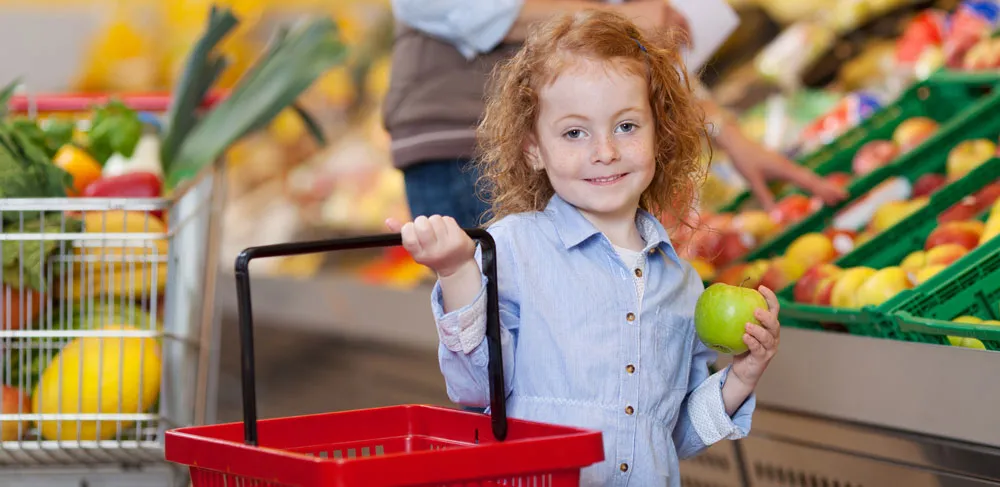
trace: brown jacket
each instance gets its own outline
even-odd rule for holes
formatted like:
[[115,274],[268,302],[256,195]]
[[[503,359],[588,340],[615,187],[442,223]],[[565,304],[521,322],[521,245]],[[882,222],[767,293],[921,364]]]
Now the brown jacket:
[[389,91],[384,99],[383,112],[384,124],[392,139],[392,154],[395,167],[402,168],[431,159],[473,158],[475,147],[475,128],[483,115],[485,89],[492,70],[496,64],[515,52],[519,45],[500,45],[493,51],[468,60],[453,46],[397,22]]

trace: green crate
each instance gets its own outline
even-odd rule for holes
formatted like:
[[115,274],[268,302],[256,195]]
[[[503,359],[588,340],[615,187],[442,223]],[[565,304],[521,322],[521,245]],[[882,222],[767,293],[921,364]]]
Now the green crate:
[[[944,71],[933,75],[927,79],[911,86],[893,103],[884,107],[856,126],[821,148],[797,159],[798,163],[813,170],[822,177],[837,172],[851,172],[851,162],[858,149],[867,142],[878,139],[889,140],[893,132],[902,121],[915,116],[927,116],[942,124],[952,119],[971,104],[990,92],[1000,81],[1000,72],[968,73]],[[723,212],[737,212],[751,197],[751,193],[746,190],[718,211]],[[784,183],[770,186],[778,198],[791,194],[804,192]]]
[[[843,202],[835,206],[826,206],[746,254],[741,260],[745,262],[776,257],[782,255],[790,244],[801,235],[812,232],[820,232],[826,228],[840,210],[891,177],[905,177],[912,183],[922,175],[933,172],[944,173],[947,153],[958,143],[971,138],[984,137],[996,140],[1000,130],[1000,90],[996,90],[963,109],[958,115],[942,125],[938,131],[918,147],[898,157],[895,161],[851,182],[848,187],[849,197]],[[854,154],[842,152],[828,164],[845,164],[849,167]],[[960,85],[942,85],[942,90],[955,88]]]
[[[940,287],[966,272],[969,267],[976,265],[991,251],[1000,251],[1000,239],[994,239],[959,259],[921,285],[900,293],[879,306],[849,309],[797,303],[793,301],[794,283],[779,292],[782,326],[813,328],[836,323],[854,335],[932,343],[941,343],[943,336],[917,332],[899,326],[893,315],[896,310],[905,309],[919,297],[934,292]],[[842,268],[865,266],[877,269],[897,265],[913,251],[922,250],[929,234],[938,226],[937,217],[967,196],[985,187],[1000,178],[1000,158],[994,158],[980,166],[961,179],[946,186],[933,194],[927,205],[839,259],[834,263]],[[938,152],[936,157],[926,157],[944,165],[945,153]],[[1000,132],[1000,116],[994,123],[996,131]],[[974,138],[976,134],[967,129],[965,133]],[[978,217],[983,221],[989,210]],[[919,308],[912,308],[920,317]]]

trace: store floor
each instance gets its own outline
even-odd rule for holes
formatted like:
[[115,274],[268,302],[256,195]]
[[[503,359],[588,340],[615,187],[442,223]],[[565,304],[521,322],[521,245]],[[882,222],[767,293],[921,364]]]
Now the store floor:
[[[257,322],[255,336],[257,379],[258,413],[261,418],[306,414],[414,403],[450,406],[434,352],[427,350],[411,350],[383,343],[360,342],[324,333],[291,329],[280,324]],[[222,422],[242,420],[240,378],[239,340],[235,320],[223,320],[218,419]]]

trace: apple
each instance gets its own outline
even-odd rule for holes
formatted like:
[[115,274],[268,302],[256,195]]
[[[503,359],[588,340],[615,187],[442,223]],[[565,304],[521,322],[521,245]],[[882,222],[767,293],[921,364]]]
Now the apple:
[[949,180],[955,180],[964,176],[980,165],[994,157],[997,150],[997,144],[990,140],[986,139],[973,139],[961,142],[949,151],[946,163],[946,174]]
[[1000,234],[1000,216],[991,215],[985,224],[984,229],[979,241],[979,245],[982,245],[991,240]]
[[768,309],[768,305],[762,295],[754,289],[717,283],[708,287],[697,300],[694,315],[694,320],[696,332],[700,339],[706,346],[722,353],[738,355],[749,350],[743,340],[746,323],[761,324],[754,316],[755,309]]
[[962,68],[971,71],[988,70],[1000,67],[1000,42],[987,36],[975,44],[965,52],[962,62]]
[[914,274],[927,265],[927,255],[925,251],[921,250],[917,250],[907,255],[900,264],[900,267],[905,271],[909,273]]
[[899,124],[892,134],[892,140],[899,148],[900,152],[906,152],[918,146],[925,140],[937,132],[939,126],[937,122],[927,117],[912,117]]
[[[0,414],[31,414],[31,402],[28,394],[17,388],[6,386],[0,386],[0,410]],[[29,425],[27,421],[19,423],[14,421],[0,421],[0,441],[17,441],[23,433],[27,433]]]
[[813,303],[818,305],[827,306],[831,305],[832,294],[834,287],[843,274],[843,270],[834,275],[826,277],[820,280],[816,287]]
[[874,213],[871,221],[868,228],[876,232],[880,232],[890,228],[912,214],[918,211],[925,206],[927,202],[927,198],[919,198],[909,201],[904,200],[888,202],[878,207]]
[[799,278],[805,273],[806,267],[794,260],[789,259],[785,257],[779,257],[772,260],[770,265],[761,280],[761,285],[765,286],[773,290],[778,291],[783,289]]
[[821,263],[831,262],[837,258],[837,251],[829,237],[822,233],[814,232],[804,234],[797,238],[790,244],[785,253],[785,258],[796,261],[802,265],[802,267],[807,269]]
[[855,267],[847,269],[842,273],[831,291],[830,302],[832,306],[842,308],[853,308],[858,307],[856,303],[855,294],[858,289],[866,280],[877,272],[876,270],[868,267]]
[[762,241],[776,233],[781,227],[772,219],[768,213],[762,210],[748,210],[734,217],[732,222],[734,229],[753,236],[756,241]]
[[[980,340],[973,338],[963,337],[947,336],[948,340],[951,345],[966,348],[986,350],[985,345]],[[950,321],[958,323],[982,324],[983,320],[973,316],[966,315],[955,318]]]
[[776,203],[774,208],[770,213],[771,218],[779,225],[784,226],[800,221],[820,208],[821,204],[817,206],[816,202],[804,195],[800,194],[791,194]]
[[984,223],[977,220],[966,220],[962,221],[954,221],[943,223],[932,231],[925,242],[925,250],[948,243],[957,243],[971,250],[978,246],[979,240],[985,229]]
[[893,266],[881,269],[864,281],[855,292],[856,307],[877,306],[887,301],[902,291],[913,287],[908,275],[902,268]]
[[930,265],[918,270],[913,276],[912,281],[915,286],[922,284],[941,271],[947,268],[947,265],[939,265]]
[[944,175],[933,173],[928,173],[918,178],[913,185],[912,197],[918,197],[929,196],[945,185],[947,183],[947,179]]
[[815,266],[806,271],[801,278],[797,280],[794,286],[793,293],[794,301],[800,303],[814,303],[816,300],[817,293],[820,282],[824,279],[838,275],[842,269],[832,264],[824,263]]
[[952,243],[946,243],[934,247],[926,251],[926,258],[924,267],[931,266],[942,265],[947,266],[964,256],[969,250],[960,244]]
[[938,223],[944,223],[954,221],[968,220],[973,218],[981,211],[975,195],[969,195],[964,198],[947,209],[940,214],[937,219]]
[[887,165],[893,161],[899,153],[899,149],[894,142],[883,140],[873,140],[863,145],[855,154],[852,160],[852,170],[856,175],[861,176],[868,174],[879,168]]

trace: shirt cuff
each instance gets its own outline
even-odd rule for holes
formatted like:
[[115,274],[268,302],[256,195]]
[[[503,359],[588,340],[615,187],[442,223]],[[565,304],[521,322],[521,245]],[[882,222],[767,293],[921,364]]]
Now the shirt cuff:
[[459,309],[444,313],[443,298],[440,283],[436,283],[432,292],[431,303],[440,341],[449,351],[470,354],[480,345],[485,338],[486,324],[486,292],[487,278],[482,276],[479,292],[473,302]]
[[448,16],[448,21],[453,27],[457,33],[459,51],[468,59],[472,59],[479,54],[491,51],[502,42],[516,21],[525,0],[503,0],[492,2],[493,6],[486,13],[480,8],[459,8]]
[[727,414],[721,391],[731,367],[727,368],[712,375],[694,390],[689,398],[688,413],[692,424],[697,434],[705,445],[711,445],[724,439],[735,440],[746,437],[749,433],[752,414],[755,407],[756,398],[755,393],[751,394],[735,413],[732,417]]

